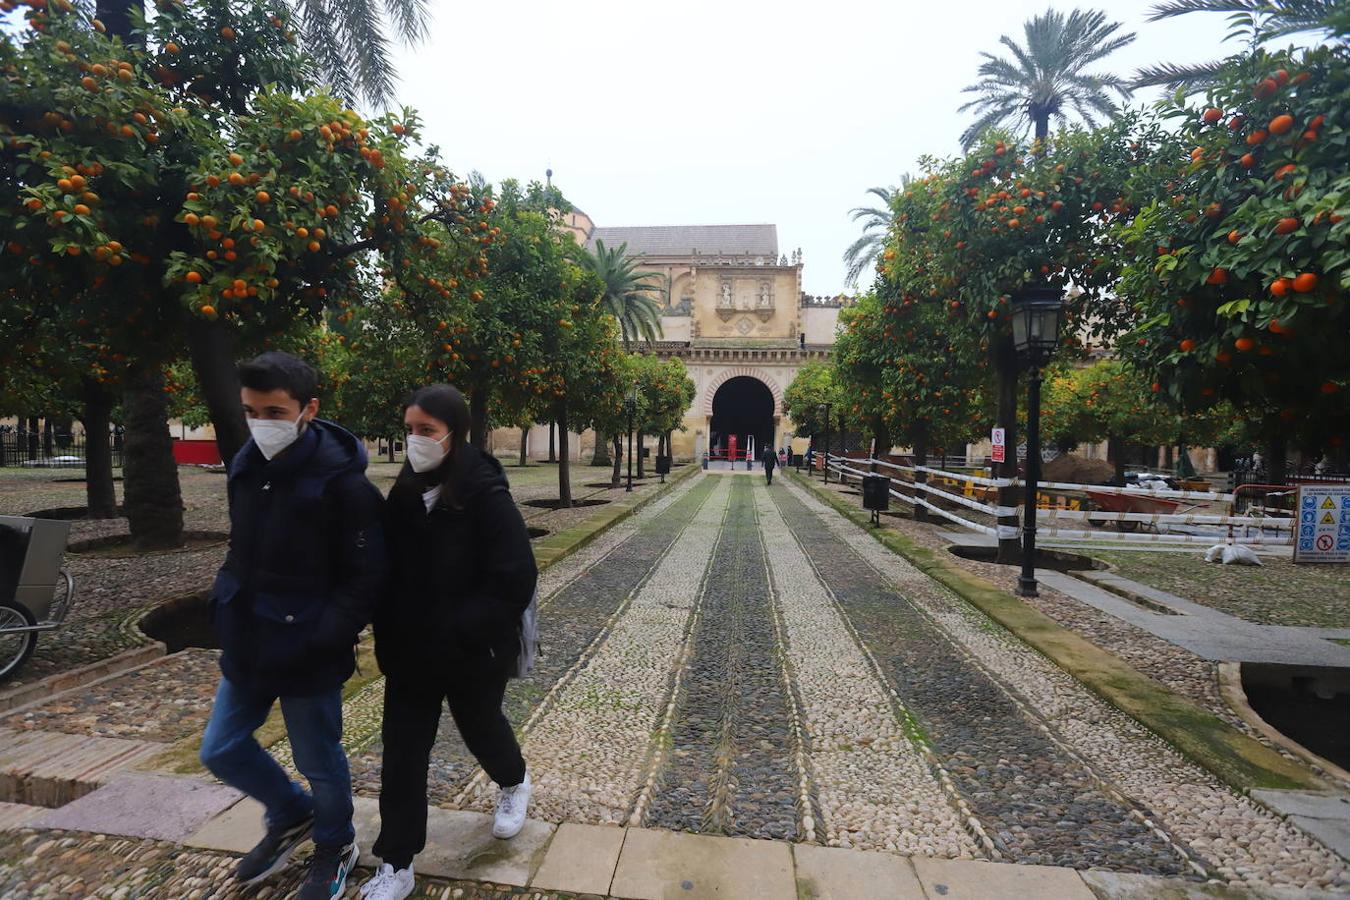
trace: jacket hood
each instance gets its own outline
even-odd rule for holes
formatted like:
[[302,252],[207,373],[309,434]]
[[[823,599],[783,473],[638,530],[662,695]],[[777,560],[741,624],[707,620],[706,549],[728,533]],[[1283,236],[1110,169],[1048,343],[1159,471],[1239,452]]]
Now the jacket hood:
[[230,477],[256,467],[266,467],[270,475],[286,475],[304,469],[307,476],[325,481],[344,473],[363,473],[367,467],[368,459],[364,444],[350,432],[333,422],[316,418],[307,425],[304,433],[282,454],[269,461],[265,459],[251,438],[235,457],[229,468]]
[[509,489],[509,485],[502,465],[494,456],[484,453],[475,446],[467,443],[461,451],[462,457],[457,463],[459,481],[462,491],[462,497],[466,500],[498,487]]

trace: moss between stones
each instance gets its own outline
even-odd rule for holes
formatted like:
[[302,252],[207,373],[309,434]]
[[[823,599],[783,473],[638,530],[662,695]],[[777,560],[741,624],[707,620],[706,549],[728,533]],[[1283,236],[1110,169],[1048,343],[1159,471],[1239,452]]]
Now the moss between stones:
[[[1235,789],[1320,789],[1326,786],[1311,770],[1287,759],[1229,725],[1196,704],[1135,670],[1123,661],[1025,603],[1021,599],[968,572],[892,529],[867,527],[873,537],[993,619],[1109,703],[1144,725]],[[869,526],[867,512],[846,506],[835,494],[792,472],[788,475],[855,523]]]

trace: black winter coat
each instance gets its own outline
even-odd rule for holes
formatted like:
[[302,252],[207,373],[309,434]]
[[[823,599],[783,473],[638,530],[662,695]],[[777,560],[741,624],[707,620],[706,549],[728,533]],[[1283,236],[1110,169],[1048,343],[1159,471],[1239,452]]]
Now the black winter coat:
[[500,462],[467,444],[446,465],[455,466],[455,497],[442,496],[429,513],[421,496],[429,481],[406,470],[389,494],[385,510],[385,530],[390,556],[390,586],[375,615],[375,649],[380,668],[391,679],[438,683],[468,668],[501,673],[519,652],[518,629],[522,613],[529,604],[537,582],[537,569],[525,524],[512,498]]
[[762,463],[767,470],[772,470],[778,466],[778,456],[772,447],[768,447],[760,454]]
[[269,462],[250,440],[231,463],[228,480],[231,533],[229,552],[212,591],[212,619],[222,650],[220,666],[225,677],[242,688],[282,696],[313,694],[337,688],[355,671],[354,643],[369,620],[386,581],[387,559],[382,532],[382,496],[364,475],[367,459],[363,444],[338,425],[315,419],[292,446]]

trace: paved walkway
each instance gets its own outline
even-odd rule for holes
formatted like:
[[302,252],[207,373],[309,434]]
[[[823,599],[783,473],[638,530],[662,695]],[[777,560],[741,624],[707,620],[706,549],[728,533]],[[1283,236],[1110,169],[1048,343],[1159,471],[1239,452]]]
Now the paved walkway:
[[[896,886],[934,871],[1034,873],[1050,865],[1078,889],[1085,883],[1067,869],[1115,873],[1117,897],[1134,875],[1305,889],[1350,888],[1345,862],[1296,825],[1228,788],[952,594],[789,482],[699,475],[544,573],[540,588],[545,653],[533,678],[512,684],[507,701],[536,784],[534,837],[531,879],[568,834],[618,846],[607,892],[620,896],[665,896],[641,878],[657,878],[671,896],[705,895],[687,871],[749,876],[779,871],[823,885],[816,896],[923,896],[918,893],[865,891],[869,871],[893,871]],[[435,750],[430,800],[446,810],[446,839],[484,820],[464,815],[490,810],[492,790],[447,721]],[[382,684],[377,681],[348,700],[347,728],[357,792],[367,810],[379,788],[379,718]],[[80,828],[80,803],[93,810],[101,793],[130,821],[127,804],[156,793],[144,784],[113,797],[113,783],[45,816],[48,827]],[[37,729],[97,729],[104,713],[83,708],[53,715],[25,714]],[[202,792],[203,824],[233,816],[256,827],[256,812]],[[737,839],[765,857],[742,857],[667,831]],[[640,861],[693,858],[696,867],[640,874]],[[728,880],[718,896],[794,896],[773,890],[744,892]],[[459,843],[436,841],[437,853],[462,853]],[[846,858],[817,847],[870,852]],[[963,894],[928,886],[928,897]]]

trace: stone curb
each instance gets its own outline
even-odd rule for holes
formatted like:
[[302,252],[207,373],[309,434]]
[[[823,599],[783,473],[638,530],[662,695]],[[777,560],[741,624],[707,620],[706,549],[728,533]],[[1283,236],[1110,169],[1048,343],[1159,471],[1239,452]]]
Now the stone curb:
[[966,600],[1116,708],[1142,724],[1231,787],[1245,794],[1255,788],[1298,789],[1324,789],[1328,786],[1305,766],[1287,759],[1165,687],[993,584],[937,557],[934,552],[889,529],[872,530],[866,514],[847,505],[829,491],[800,476],[792,475],[796,482],[855,523],[866,526],[875,539]]
[[35,682],[0,696],[0,719],[24,707],[91,684],[111,676],[120,674],[166,655],[167,649],[164,643],[155,641],[143,646],[130,649],[108,658],[68,671],[55,673]]
[[541,572],[556,563],[589,544],[610,528],[621,522],[701,470],[697,465],[691,463],[683,466],[668,476],[665,484],[652,484],[654,491],[644,494],[631,503],[618,504],[581,523],[535,542],[534,549],[537,566]]

